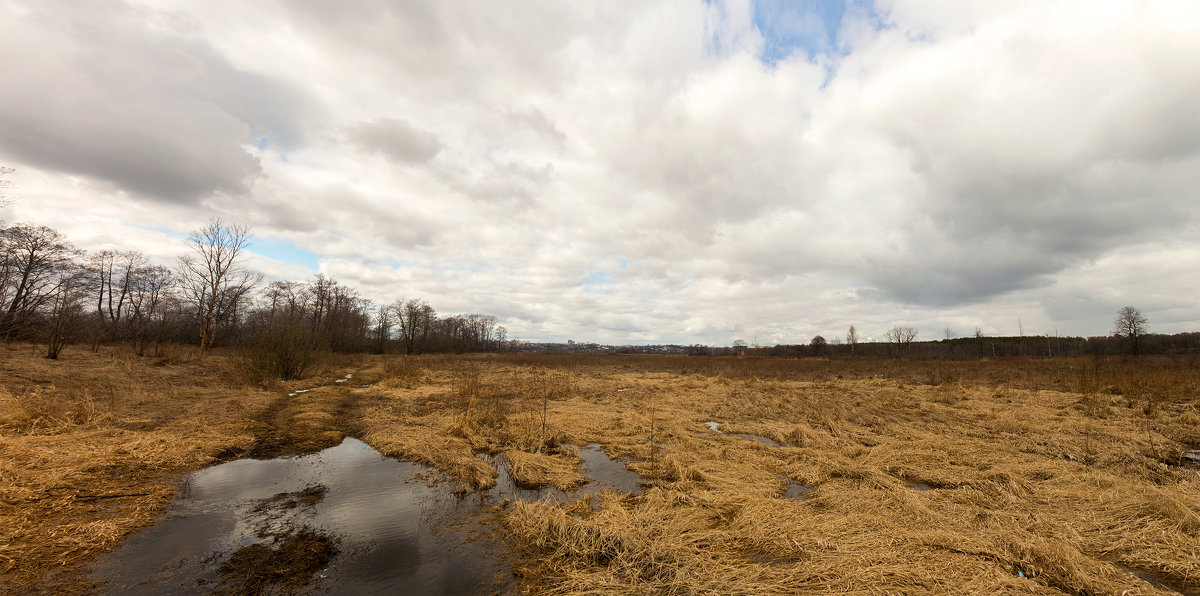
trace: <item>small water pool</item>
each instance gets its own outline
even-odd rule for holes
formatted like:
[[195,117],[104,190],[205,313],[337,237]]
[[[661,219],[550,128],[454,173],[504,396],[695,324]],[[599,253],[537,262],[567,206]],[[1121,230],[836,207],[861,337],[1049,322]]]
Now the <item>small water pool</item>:
[[449,594],[490,592],[500,589],[505,573],[497,558],[501,548],[475,520],[476,500],[453,495],[451,485],[431,481],[437,474],[424,466],[386,458],[361,441],[349,437],[339,445],[310,455],[263,460],[237,460],[193,473],[179,487],[175,501],[156,524],[130,537],[116,550],[98,560],[92,579],[102,583],[101,594],[132,594],[202,593],[217,590],[230,580],[222,570],[236,553],[252,548],[282,550],[281,544],[302,534],[329,540],[335,553],[310,574],[313,582],[305,593],[332,594],[396,593]]

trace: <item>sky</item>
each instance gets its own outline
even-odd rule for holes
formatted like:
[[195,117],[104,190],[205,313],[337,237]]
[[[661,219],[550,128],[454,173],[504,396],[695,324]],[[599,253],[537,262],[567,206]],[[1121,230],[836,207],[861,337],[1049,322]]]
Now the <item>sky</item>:
[[136,249],[167,265],[183,252],[183,238],[215,217],[252,227],[255,239],[248,263],[271,279],[302,280],[323,272],[380,304],[421,297],[442,313],[493,313],[514,339],[727,345],[737,338],[763,345],[841,338],[852,324],[863,338],[879,338],[894,325],[916,327],[921,339],[987,334],[1104,335],[1122,305],[1139,307],[1153,332],[1200,331],[1200,2],[1181,1],[738,0],[444,0],[308,0],[0,1],[0,164],[13,168],[1,219],[53,226],[83,249]]

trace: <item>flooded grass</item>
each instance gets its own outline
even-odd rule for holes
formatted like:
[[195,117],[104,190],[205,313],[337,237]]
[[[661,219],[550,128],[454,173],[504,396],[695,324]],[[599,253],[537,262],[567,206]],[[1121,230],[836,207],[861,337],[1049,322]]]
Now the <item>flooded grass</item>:
[[513,477],[508,460],[504,454],[489,455],[481,454],[482,459],[495,467],[498,473],[495,485],[484,493],[497,502],[505,500],[530,502],[546,499],[553,502],[567,502],[599,494],[605,491],[636,495],[641,494],[645,480],[642,476],[628,469],[624,461],[612,459],[606,454],[602,445],[590,444],[577,451],[581,459],[581,471],[586,481],[578,487],[566,490],[544,484],[531,484],[517,481]]

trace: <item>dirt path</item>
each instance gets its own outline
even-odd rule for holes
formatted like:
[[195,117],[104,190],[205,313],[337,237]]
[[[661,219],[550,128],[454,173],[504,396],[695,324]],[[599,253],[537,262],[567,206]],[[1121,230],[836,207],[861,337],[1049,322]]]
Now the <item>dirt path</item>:
[[226,453],[226,459],[237,459],[245,457],[265,459],[288,455],[310,453],[339,444],[346,436],[355,434],[353,411],[355,396],[347,382],[315,387],[296,394],[282,395],[274,401],[260,414],[253,419],[251,426],[255,439],[254,444],[243,452]]

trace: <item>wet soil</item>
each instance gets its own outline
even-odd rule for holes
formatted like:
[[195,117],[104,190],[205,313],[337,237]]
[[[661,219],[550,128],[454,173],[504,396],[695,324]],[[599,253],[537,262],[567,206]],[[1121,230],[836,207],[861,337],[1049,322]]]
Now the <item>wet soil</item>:
[[338,552],[335,539],[306,528],[281,537],[273,546],[262,544],[252,544],[236,551],[218,567],[221,578],[214,593],[224,595],[246,595],[261,594],[270,589],[284,593],[294,593],[308,585],[316,573],[326,567]]
[[[337,445],[346,437],[359,434],[352,411],[356,397],[345,385],[339,384],[335,383],[301,390],[282,395],[254,418],[251,427],[256,442],[246,451],[231,451],[221,454],[220,461],[230,461],[241,458],[267,459],[288,455],[311,453]],[[353,377],[351,373],[340,381]]]

